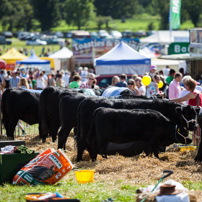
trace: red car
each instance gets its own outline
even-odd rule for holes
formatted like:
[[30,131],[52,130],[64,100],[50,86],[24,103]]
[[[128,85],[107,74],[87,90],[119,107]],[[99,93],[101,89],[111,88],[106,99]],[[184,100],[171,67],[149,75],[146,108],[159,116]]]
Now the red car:
[[[105,88],[109,85],[111,85],[112,81],[112,79],[115,75],[101,75],[97,77],[96,76],[97,84],[100,88]],[[127,75],[127,80],[131,78],[132,77],[131,73],[130,75]],[[119,74],[115,76],[121,77],[120,76],[122,75]]]

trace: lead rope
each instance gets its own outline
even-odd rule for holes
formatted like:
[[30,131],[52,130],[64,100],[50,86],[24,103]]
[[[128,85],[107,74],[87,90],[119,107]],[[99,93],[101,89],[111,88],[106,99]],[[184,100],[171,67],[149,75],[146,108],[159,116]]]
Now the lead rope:
[[188,121],[184,116],[183,114],[182,116],[186,122],[187,126],[187,129],[189,129],[189,123],[192,122],[193,123],[197,121],[194,119],[192,119]]

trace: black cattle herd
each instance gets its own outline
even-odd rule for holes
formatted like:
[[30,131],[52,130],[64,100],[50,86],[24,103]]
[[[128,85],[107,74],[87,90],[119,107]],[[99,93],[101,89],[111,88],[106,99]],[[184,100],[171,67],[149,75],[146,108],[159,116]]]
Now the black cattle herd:
[[[93,162],[97,158],[97,154],[101,154],[104,158],[105,156],[118,153],[124,156],[132,156],[145,151],[146,155],[153,153],[158,158],[159,151],[163,151],[165,147],[173,143],[189,144],[191,141],[187,132],[197,130],[197,121],[202,128],[202,115],[198,116],[198,121],[195,116],[200,112],[189,105],[182,105],[171,102],[167,100],[157,99],[151,99],[141,96],[123,95],[116,98],[106,98],[98,96],[87,95],[80,90],[52,87],[46,87],[41,94],[18,88],[11,88],[6,90],[3,94],[2,98],[1,109],[3,116],[2,120],[8,137],[14,138],[14,131],[19,119],[31,125],[39,122],[39,136],[44,143],[49,134],[52,138],[52,142],[56,141],[58,133],[58,148],[65,149],[67,139],[72,128],[74,128],[75,139],[77,144],[77,161],[81,161],[84,150],[87,149]],[[202,143],[200,143],[199,150],[195,160],[202,161]],[[100,95],[100,92],[95,92],[95,94]]]

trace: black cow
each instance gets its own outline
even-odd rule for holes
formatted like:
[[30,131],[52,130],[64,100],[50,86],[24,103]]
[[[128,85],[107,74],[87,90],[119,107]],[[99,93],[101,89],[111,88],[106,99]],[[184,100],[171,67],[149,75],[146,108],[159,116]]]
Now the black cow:
[[202,160],[202,114],[199,114],[198,119],[198,123],[200,127],[200,132],[201,142],[200,140],[198,152],[195,158],[195,161],[197,161],[201,162]]
[[34,93],[27,90],[25,90],[18,88],[11,88],[9,89],[8,89],[3,93],[2,100],[1,108],[3,116],[3,123],[6,130],[6,132],[7,136],[12,138],[13,140],[14,138],[14,131],[19,119],[22,120],[30,125],[34,124],[39,123],[39,117],[38,110],[40,93]]
[[90,128],[92,117],[93,117],[93,113],[97,108],[101,107],[121,109],[152,109],[156,110],[160,112],[165,116],[169,118],[169,119],[177,124],[187,128],[192,131],[197,128],[195,119],[196,113],[193,107],[188,105],[189,106],[184,106],[166,100],[156,99],[149,100],[141,99],[132,99],[124,100],[97,98],[85,98],[83,102],[80,105],[78,111],[78,129],[76,138],[77,142],[78,151],[77,156],[77,161],[82,160],[82,155],[85,148],[87,148],[90,153],[88,146],[86,142],[86,138]]
[[52,137],[52,141],[54,142],[56,140],[56,136],[59,128],[60,127],[59,110],[59,103],[61,94],[66,95],[77,95],[78,93],[78,91],[73,89],[62,88],[54,87],[48,87],[42,91],[40,98],[39,109],[40,119],[39,123],[40,127],[42,130],[42,140],[44,143],[48,134]]
[[[73,127],[74,127],[74,132],[76,135],[77,121],[77,113],[79,105],[88,95],[83,94],[80,94],[72,96],[73,95],[66,95],[66,93],[61,93],[60,97],[59,112],[61,128],[58,134],[58,148],[64,148],[65,150],[65,145],[70,132]],[[136,143],[134,143],[131,145],[138,144],[138,149],[136,146],[136,150],[129,150],[131,146],[130,144],[124,145],[110,144],[109,148],[108,149],[109,153],[107,154],[114,154],[117,152],[125,156],[133,156],[133,155],[141,153],[142,149],[142,147],[140,150],[141,142],[140,144]],[[120,96],[117,96],[117,99],[135,99],[139,98],[151,100],[151,99],[144,96],[139,96],[127,94],[128,91],[125,92],[127,93]],[[82,89],[81,93],[84,90]],[[110,98],[111,97],[107,98],[110,99]]]
[[87,95],[83,94],[73,95],[75,96],[69,95],[65,95],[61,94],[61,100],[59,104],[59,113],[61,125],[61,128],[58,134],[58,148],[64,148],[65,150],[65,145],[70,132],[73,127],[74,127],[74,132],[76,135],[77,119],[77,111],[80,104],[86,97],[90,97]]
[[154,154],[158,159],[158,151],[159,146],[167,146],[175,142],[179,143],[188,144],[193,141],[189,138],[188,131],[183,128],[182,126],[178,126],[172,122],[167,118],[157,111],[149,109],[135,109],[131,110],[123,109],[117,109],[105,108],[101,107],[94,111],[91,127],[87,139],[88,144],[92,147],[91,149],[93,152],[92,156],[92,160],[96,160],[98,152],[106,157],[107,153],[107,147],[110,141],[119,144],[137,141],[145,141],[147,146],[145,152],[147,156],[152,152],[154,152]]

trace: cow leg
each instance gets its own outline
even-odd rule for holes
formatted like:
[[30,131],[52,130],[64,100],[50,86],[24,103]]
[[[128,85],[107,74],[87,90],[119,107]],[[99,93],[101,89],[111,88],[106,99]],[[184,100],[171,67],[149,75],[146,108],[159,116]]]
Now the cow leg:
[[12,138],[13,140],[14,138],[14,131],[18,121],[18,119],[11,119],[8,124],[7,131],[7,136]]
[[82,139],[84,138],[81,138],[78,140],[77,149],[77,162],[81,161],[82,160],[82,156],[84,151],[86,147],[85,141],[86,143],[86,141]]
[[199,120],[197,120],[200,127],[200,134],[201,140],[199,146],[198,152],[195,158],[195,161],[202,161],[202,114],[199,114],[198,119]]
[[58,149],[61,148],[63,148],[65,151],[65,147],[67,139],[72,128],[72,126],[69,126],[69,124],[66,126],[62,126],[62,128],[60,130],[58,134]]
[[56,140],[57,133],[60,126],[60,124],[59,124],[54,120],[52,120],[50,133],[49,133],[52,138],[52,142],[55,142]]

